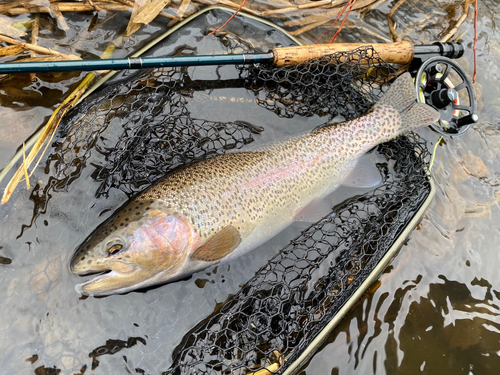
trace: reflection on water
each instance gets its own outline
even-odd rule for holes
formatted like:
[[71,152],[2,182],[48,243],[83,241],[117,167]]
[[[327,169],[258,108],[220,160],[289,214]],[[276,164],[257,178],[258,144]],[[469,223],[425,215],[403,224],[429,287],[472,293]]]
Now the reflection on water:
[[[436,197],[426,216],[399,255],[372,290],[343,321],[318,353],[301,371],[311,374],[450,373],[476,374],[494,373],[500,362],[500,284],[498,276],[499,211],[500,89],[498,83],[500,73],[497,61],[500,56],[499,14],[494,12],[496,1],[486,1],[479,4],[479,25],[477,94],[482,107],[480,114],[481,122],[461,138],[446,139],[437,148],[437,155],[433,170],[438,189]],[[287,229],[282,236],[252,254],[189,279],[150,291],[100,299],[79,299],[72,287],[78,279],[69,273],[67,266],[73,248],[116,207],[127,198],[122,192],[112,191],[108,199],[97,201],[88,184],[73,184],[70,198],[56,193],[36,223],[19,238],[20,229],[32,212],[35,197],[23,191],[16,194],[13,201],[0,209],[3,222],[0,231],[1,312],[0,317],[0,372],[17,374],[50,373],[55,365],[64,374],[156,373],[168,367],[171,351],[193,324],[211,312],[264,264],[268,250],[277,251],[301,230],[295,226]],[[0,161],[4,164],[27,135],[40,125],[62,93],[62,85],[41,79],[37,84],[26,81],[1,92],[3,122],[0,126]],[[416,1],[407,1],[394,15],[400,35],[407,35],[418,44],[436,40],[453,9],[434,4],[442,11],[427,17]],[[382,34],[387,35],[385,16],[395,2],[385,2],[376,10],[366,15],[365,21]],[[472,76],[472,53],[470,48],[460,63]],[[472,48],[472,29],[463,28],[466,46]],[[50,99],[42,106],[29,108],[41,94]],[[82,44],[77,48],[98,54],[82,35]],[[34,179],[41,187],[48,183],[42,173]],[[81,76],[75,74],[64,85],[73,86]],[[438,138],[429,131],[421,133],[435,143]],[[159,27],[151,24],[144,34],[157,32]],[[350,29],[346,41],[356,34]],[[15,121],[20,124],[14,128],[7,125]],[[91,177],[85,174],[80,177],[82,181]],[[88,209],[97,202],[99,209]],[[255,118],[262,119],[266,116],[258,113]],[[73,21],[77,26],[82,18]]]
[[[473,279],[469,285],[448,279],[440,274],[435,281],[426,276],[418,275],[416,279],[398,278],[400,285],[393,290],[387,292],[387,287],[380,287],[375,294],[362,302],[338,327],[328,342],[305,369],[305,373],[326,373],[326,369],[333,368],[332,373],[401,373],[405,374],[420,373],[475,373],[486,374],[495,373],[498,363],[498,358],[500,325],[498,304],[500,296],[485,279]],[[392,270],[381,278],[381,282],[393,285],[395,280],[388,280],[396,271]]]

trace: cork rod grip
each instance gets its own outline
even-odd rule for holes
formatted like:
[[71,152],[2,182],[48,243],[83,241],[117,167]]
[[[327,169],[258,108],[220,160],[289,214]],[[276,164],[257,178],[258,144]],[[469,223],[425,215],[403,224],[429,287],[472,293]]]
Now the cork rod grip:
[[278,48],[271,50],[274,55],[274,59],[273,66],[279,67],[298,64],[309,59],[341,52],[351,51],[357,48],[362,47],[372,46],[382,59],[389,63],[402,64],[406,64],[412,61],[414,54],[414,48],[411,42],[407,41],[402,41],[395,43],[372,44],[366,43],[339,43],[329,44],[309,45],[288,47]]

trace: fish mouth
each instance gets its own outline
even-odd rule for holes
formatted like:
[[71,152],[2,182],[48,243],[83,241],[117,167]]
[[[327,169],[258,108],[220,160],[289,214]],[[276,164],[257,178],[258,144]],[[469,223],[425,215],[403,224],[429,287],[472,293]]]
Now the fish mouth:
[[135,272],[128,274],[122,274],[113,270],[107,270],[99,273],[94,273],[95,276],[86,282],[76,285],[75,289],[79,294],[93,296],[100,296],[126,292],[133,288],[133,286],[137,283],[137,279],[134,276]]
[[76,265],[72,266],[71,269],[73,273],[83,277],[88,276],[94,276],[83,283],[75,285],[75,289],[78,293],[86,295],[105,295],[122,292],[121,290],[135,284],[140,277],[136,277],[136,274],[140,274],[140,267],[134,264],[120,261],[114,261],[104,265],[97,265],[92,269],[87,268]]
[[126,262],[122,260],[113,260],[100,263],[89,265],[82,262],[74,263],[70,264],[70,269],[72,273],[77,275],[84,276],[99,274],[106,272],[113,271],[124,274],[128,274],[135,271],[139,267],[135,264],[130,262]]
[[110,294],[111,291],[105,292],[108,290],[102,287],[107,284],[107,282],[114,279],[119,274],[115,271],[111,270],[106,270],[99,272],[87,273],[84,275],[94,275],[94,277],[87,281],[83,283],[75,285],[75,289],[79,294],[84,295],[103,295]]
[[77,285],[83,285],[91,282],[105,275],[115,272],[110,269],[106,269],[108,270],[93,271],[89,271],[80,273],[77,273],[78,275],[83,277],[88,276],[93,276],[93,277],[86,278],[88,280],[83,283]]
[[101,269],[97,270],[81,269],[71,266],[70,269],[73,274],[80,276],[90,276],[94,275],[97,276],[113,271],[110,269]]

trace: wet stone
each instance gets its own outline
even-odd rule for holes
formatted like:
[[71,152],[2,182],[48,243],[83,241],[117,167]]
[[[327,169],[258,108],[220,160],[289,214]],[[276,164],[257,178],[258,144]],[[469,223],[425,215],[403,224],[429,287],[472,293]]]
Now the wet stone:
[[16,289],[16,287],[18,283],[19,280],[15,278],[16,279],[12,279],[7,289],[7,296],[10,297],[11,297],[13,293]]
[[460,163],[455,161],[451,163],[451,169],[450,167],[452,181],[457,183],[461,183],[465,181],[470,177],[468,173],[466,172],[466,168],[461,164]]
[[58,342],[53,345],[51,345],[45,348],[45,353],[50,357],[57,357],[64,348],[64,345],[60,342]]
[[50,331],[49,331],[45,337],[44,342],[45,345],[47,346],[53,344],[58,341],[60,341],[60,335],[58,331],[52,330]]
[[40,273],[34,277],[33,278],[30,284],[31,286],[31,290],[35,293],[44,293],[48,291],[49,287],[49,279],[45,273]]
[[66,370],[68,370],[73,369],[73,368],[75,365],[75,358],[71,356],[63,356],[61,359],[62,368]]
[[446,195],[443,199],[437,199],[438,203],[436,207],[436,211],[440,216],[444,226],[451,229],[456,229],[460,221],[463,217],[465,213],[466,206],[466,202],[461,196],[457,189],[454,186],[448,185]]
[[28,349],[23,351],[15,358],[11,358],[10,362],[12,366],[13,374],[33,374],[33,368],[38,367],[37,364],[33,365],[31,361],[27,360],[34,357],[32,352]]
[[58,260],[56,260],[52,262],[48,265],[47,272],[48,278],[52,281],[58,280],[61,275],[61,262]]
[[483,178],[489,176],[490,172],[488,168],[484,162],[483,159],[473,154],[470,150],[468,153],[463,156],[463,158],[467,168],[471,173],[473,175],[479,178]]
[[35,275],[45,270],[48,264],[48,260],[46,259],[44,259],[39,262],[39,263],[34,265],[33,268],[32,273]]
[[25,333],[28,332],[33,331],[34,323],[34,318],[30,315],[26,315],[21,317],[19,317],[21,318],[14,323],[14,328],[19,332]]

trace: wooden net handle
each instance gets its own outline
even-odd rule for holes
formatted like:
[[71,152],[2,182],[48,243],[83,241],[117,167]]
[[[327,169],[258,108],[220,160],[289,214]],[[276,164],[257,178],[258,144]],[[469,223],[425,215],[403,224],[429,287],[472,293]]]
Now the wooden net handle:
[[364,43],[343,43],[325,44],[298,46],[278,48],[271,50],[274,55],[274,61],[273,66],[280,67],[290,65],[296,65],[306,60],[336,53],[351,51],[357,48],[361,48],[371,46],[377,52],[381,59],[389,63],[402,64],[410,63],[413,59],[414,53],[414,48],[412,43],[408,41],[403,41],[395,43],[374,44]]

